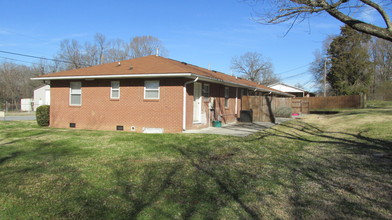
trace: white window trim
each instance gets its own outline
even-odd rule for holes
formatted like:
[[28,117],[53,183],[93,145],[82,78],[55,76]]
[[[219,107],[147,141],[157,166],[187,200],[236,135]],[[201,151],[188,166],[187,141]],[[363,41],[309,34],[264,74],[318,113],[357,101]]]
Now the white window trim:
[[[81,106],[82,104],[82,82],[78,81],[74,82],[70,82],[70,86],[69,101],[69,105],[72,106]],[[73,94],[76,94],[74,93],[72,93],[72,84],[74,83],[79,83],[80,85],[80,104],[73,104],[71,103],[72,97]]]
[[[120,99],[120,88],[121,84],[120,86],[120,81],[111,81],[110,96],[111,99]],[[114,89],[113,87],[113,83],[114,83],[117,82],[119,86],[118,89]],[[113,97],[113,91],[118,91],[118,97]]]
[[[230,88],[229,87],[225,87],[225,95],[224,93],[225,100],[225,104],[224,102],[225,106],[223,107],[228,108],[229,108],[229,99],[230,95],[229,97]],[[226,99],[227,101],[227,106],[226,103]]]
[[[144,99],[151,100],[156,100],[160,99],[160,81],[158,80],[145,80],[144,85]],[[147,89],[146,86],[147,82],[153,82],[156,81],[158,82],[158,89]],[[147,98],[146,95],[146,91],[158,91],[158,97],[156,98]]]

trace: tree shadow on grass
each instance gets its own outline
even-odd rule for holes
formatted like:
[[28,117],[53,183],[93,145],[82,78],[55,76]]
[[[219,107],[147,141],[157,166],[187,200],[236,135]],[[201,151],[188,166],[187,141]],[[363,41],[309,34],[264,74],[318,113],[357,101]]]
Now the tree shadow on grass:
[[[29,151],[10,151],[10,157],[4,157],[1,165],[7,164],[13,160],[24,161],[13,166],[1,166],[0,190],[3,195],[11,194],[26,202],[19,215],[12,216],[17,218],[114,219],[188,219],[192,218],[201,219],[338,219],[372,218],[387,219],[391,216],[391,164],[380,163],[380,158],[374,156],[374,152],[381,152],[385,155],[391,155],[391,141],[367,137],[364,132],[353,134],[346,132],[328,132],[307,123],[288,123],[282,125],[285,129],[270,129],[246,138],[222,138],[203,140],[204,136],[179,136],[180,141],[169,135],[160,140],[159,134],[145,143],[149,153],[112,158],[100,157],[100,162],[77,142],[62,140],[46,142],[35,141]],[[145,138],[145,136],[128,136],[123,141],[131,141],[135,138]],[[80,168],[77,159],[87,159]],[[151,151],[155,147],[161,147],[162,151]],[[1,146],[23,144],[23,141]],[[166,155],[155,154],[150,152],[158,152]],[[23,217],[21,213],[30,213]],[[89,160],[94,165],[89,166]]]
[[[303,122],[281,124],[285,129],[271,128],[249,138],[250,141],[267,142],[271,138],[278,138],[297,145],[312,146],[298,150],[295,158],[281,154],[279,159],[275,161],[281,169],[287,170],[289,174],[284,185],[291,202],[291,214],[293,218],[368,218],[387,219],[392,216],[391,210],[392,184],[391,178],[392,158],[392,141],[377,139],[365,136],[364,131],[353,134],[346,132],[331,132],[325,131],[313,125]],[[268,148],[274,151],[277,146],[270,146],[266,144],[261,147]]]
[[121,212],[125,214],[118,218],[132,219],[148,217],[154,219],[188,219],[192,218],[211,219],[223,218],[258,219],[263,216],[244,200],[243,196],[249,193],[246,188],[250,186],[249,176],[237,172],[229,167],[225,168],[225,163],[229,163],[232,153],[219,155],[213,153],[214,148],[203,146],[203,141],[195,140],[184,145],[164,144],[159,147],[171,148],[175,154],[177,151],[180,155],[173,160],[152,160],[148,158],[140,160],[125,159],[115,164],[110,164],[116,180],[116,190],[112,193],[122,198],[124,205]]
[[[216,185],[220,193],[232,201],[233,201],[239,205],[248,216],[241,216],[253,219],[258,219],[261,217],[261,213],[258,213],[244,202],[241,198],[243,189],[240,189],[245,186],[240,184],[244,184],[239,177],[234,175],[236,174],[234,173],[229,174],[235,170],[224,170],[221,166],[219,170],[214,170],[219,166],[214,166],[214,162],[223,158],[227,158],[233,156],[233,154],[228,154],[219,156],[209,157],[209,152],[198,151],[198,154],[193,154],[188,150],[174,146],[173,147],[183,155],[196,170],[212,179]],[[234,178],[229,178],[234,176]]]

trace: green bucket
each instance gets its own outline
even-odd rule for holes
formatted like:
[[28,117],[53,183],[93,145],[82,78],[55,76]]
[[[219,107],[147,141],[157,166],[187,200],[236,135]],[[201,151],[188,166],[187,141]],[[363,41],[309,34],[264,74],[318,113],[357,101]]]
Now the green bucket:
[[216,121],[212,121],[212,126],[215,127],[221,127],[221,121],[215,120]]

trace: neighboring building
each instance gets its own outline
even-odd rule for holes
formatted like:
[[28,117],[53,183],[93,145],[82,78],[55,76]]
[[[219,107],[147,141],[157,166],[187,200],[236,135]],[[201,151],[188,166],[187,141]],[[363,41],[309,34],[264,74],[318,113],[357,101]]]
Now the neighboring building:
[[35,112],[37,108],[42,105],[50,105],[50,86],[48,85],[44,85],[34,90],[34,110]]
[[277,90],[294,95],[297,97],[314,97],[315,95],[315,94],[308,91],[304,90],[303,89],[292,86],[282,83],[274,83],[276,84],[269,85],[269,87],[274,89]]
[[32,111],[32,107],[33,99],[29,98],[25,98],[21,99],[21,109],[19,109],[23,112],[30,112]]
[[292,96],[287,94],[250,81],[174,60],[157,56],[148,56],[139,58],[50,74],[37,77],[33,79],[50,81],[51,104],[50,115],[50,126],[61,128],[70,128],[109,130],[121,130],[141,132],[182,132],[183,130],[209,127],[213,120],[220,120],[224,123],[232,123],[236,122],[241,110],[241,94]]

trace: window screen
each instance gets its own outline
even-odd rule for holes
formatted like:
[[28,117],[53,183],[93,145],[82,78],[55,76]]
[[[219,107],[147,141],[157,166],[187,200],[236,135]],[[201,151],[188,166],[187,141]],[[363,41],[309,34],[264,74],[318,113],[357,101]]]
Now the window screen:
[[145,88],[144,93],[145,91],[144,98],[147,99],[159,99],[160,87],[158,79],[153,81],[145,81]]
[[78,106],[81,105],[82,98],[81,95],[82,95],[81,82],[70,82],[70,105],[74,105]]
[[120,97],[120,82],[118,81],[111,81],[111,93],[110,98],[113,99],[119,99]]

